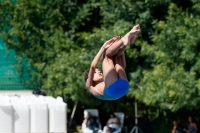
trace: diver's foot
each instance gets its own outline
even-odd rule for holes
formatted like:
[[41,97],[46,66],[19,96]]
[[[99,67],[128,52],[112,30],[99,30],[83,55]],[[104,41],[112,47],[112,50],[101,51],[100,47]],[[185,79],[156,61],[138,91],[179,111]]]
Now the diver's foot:
[[134,26],[132,30],[130,32],[132,33],[131,36],[130,40],[130,44],[133,44],[135,41],[137,36],[140,31],[140,27],[139,24],[135,26]]
[[140,29],[139,25],[137,25],[133,27],[122,39],[124,45],[127,46],[135,41],[136,36],[137,36],[140,31]]
[[123,45],[128,46],[130,44],[130,40],[131,36],[130,35],[132,34],[128,33],[126,35],[122,37],[122,39]]

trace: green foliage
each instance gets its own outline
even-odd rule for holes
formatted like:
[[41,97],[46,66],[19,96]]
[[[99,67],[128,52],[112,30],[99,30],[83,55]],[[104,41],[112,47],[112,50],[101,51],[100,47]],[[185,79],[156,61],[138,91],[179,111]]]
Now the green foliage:
[[[111,110],[110,104],[120,105],[117,110],[124,108],[132,108],[133,104],[133,97],[135,97],[141,102],[149,106],[158,106],[165,109],[177,110],[181,108],[190,108],[188,109],[198,108],[200,87],[200,73],[199,69],[200,63],[198,49],[199,51],[200,33],[199,11],[200,3],[196,0],[188,0],[184,2],[180,0],[167,0],[163,1],[155,0],[144,0],[146,1],[137,0],[133,1],[129,0],[120,0],[116,1],[112,0],[91,0],[77,1],[63,0],[59,1],[47,0],[42,1],[38,0],[33,1],[19,0],[14,3],[8,0],[1,1],[0,16],[0,29],[2,32],[0,34],[3,38],[7,46],[16,49],[19,56],[24,55],[26,58],[37,71],[33,73],[38,79],[38,81],[49,94],[55,96],[60,95],[64,96],[66,101],[80,102],[84,105],[97,106],[101,105],[109,111]],[[131,88],[127,96],[121,102],[117,101],[109,102],[101,101],[91,96],[85,88],[84,78],[84,72],[89,66],[96,53],[104,42],[114,36],[123,35],[137,23],[141,25],[141,32],[138,37],[136,43],[127,48],[126,52],[127,60],[127,67],[126,71],[130,82]]]
[[[184,12],[174,4],[170,4],[167,17],[165,21],[161,20],[154,20],[153,25],[155,31],[152,35],[152,39],[154,46],[148,50],[145,47],[141,54],[147,55],[150,54],[151,60],[151,64],[152,69],[144,69],[130,75],[135,79],[140,78],[139,82],[131,82],[135,89],[131,89],[130,93],[138,98],[148,105],[158,105],[163,108],[166,108],[174,110],[184,107],[192,109],[197,107],[196,106],[199,102],[199,63],[199,54],[198,50],[200,41],[198,36],[200,35],[198,32],[200,30],[200,26],[198,20],[199,16],[188,12]],[[189,102],[190,106],[187,106]],[[176,18],[176,20],[173,19]],[[139,76],[142,75],[142,77]]]

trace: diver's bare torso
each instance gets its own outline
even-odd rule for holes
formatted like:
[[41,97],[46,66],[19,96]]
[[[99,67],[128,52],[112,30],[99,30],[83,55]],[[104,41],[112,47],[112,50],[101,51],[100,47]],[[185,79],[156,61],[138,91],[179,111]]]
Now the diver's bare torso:
[[106,83],[103,82],[99,83],[90,87],[89,89],[92,94],[95,95],[104,95],[104,92],[105,84]]

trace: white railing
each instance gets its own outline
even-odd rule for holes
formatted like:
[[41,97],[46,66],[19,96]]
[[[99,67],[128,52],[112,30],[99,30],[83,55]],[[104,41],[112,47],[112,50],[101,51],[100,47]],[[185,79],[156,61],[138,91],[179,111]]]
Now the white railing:
[[0,133],[67,133],[67,104],[63,102],[62,98],[60,97],[55,98],[48,96],[36,96],[32,95],[28,96],[12,96],[0,95]]

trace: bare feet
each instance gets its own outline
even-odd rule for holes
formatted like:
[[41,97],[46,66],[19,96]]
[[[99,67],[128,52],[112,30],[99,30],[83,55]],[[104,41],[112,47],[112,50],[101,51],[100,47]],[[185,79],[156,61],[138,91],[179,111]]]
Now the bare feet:
[[135,41],[136,37],[140,30],[140,29],[139,25],[134,26],[131,30],[131,31],[128,32],[122,39],[124,45],[127,46]]
[[136,30],[139,32],[137,32],[133,35],[132,36],[130,39],[130,44],[133,44],[135,41],[137,36],[140,31],[140,27],[139,24],[135,26],[132,28]]
[[126,35],[122,37],[122,41],[125,46],[128,46],[130,43],[130,36],[131,38],[130,33],[127,33]]

